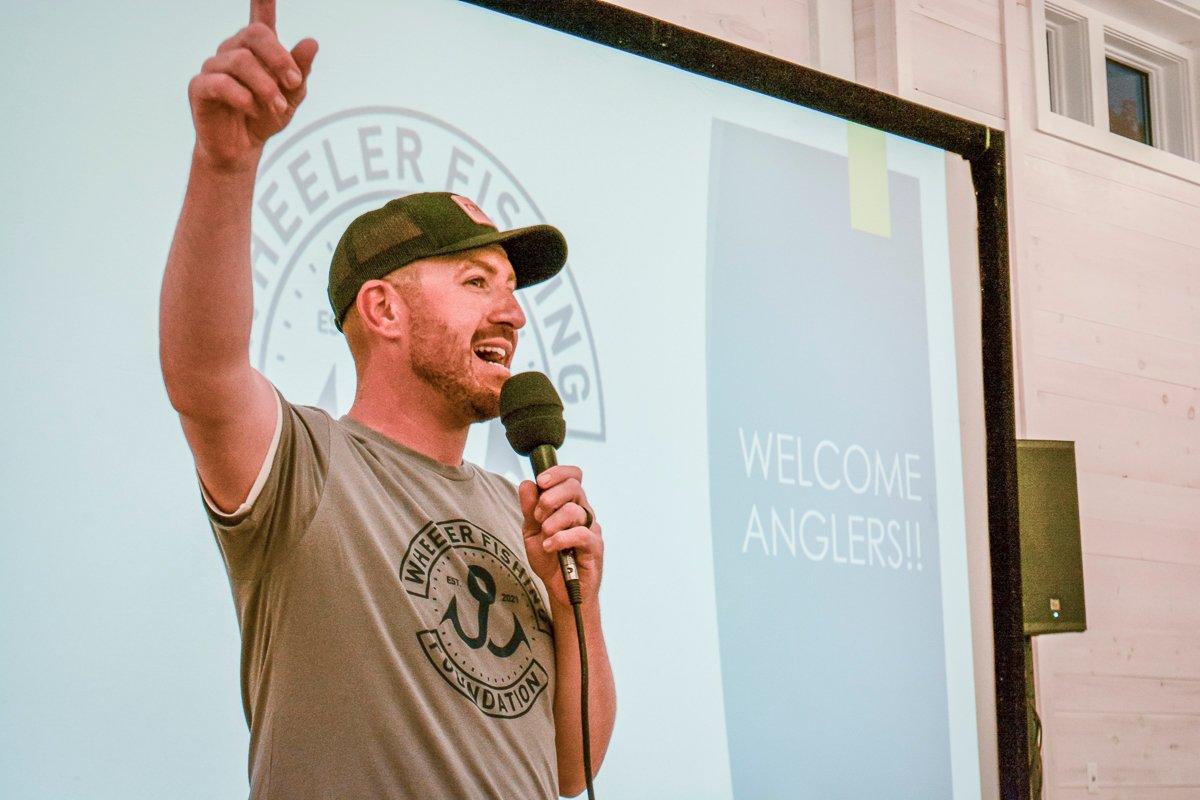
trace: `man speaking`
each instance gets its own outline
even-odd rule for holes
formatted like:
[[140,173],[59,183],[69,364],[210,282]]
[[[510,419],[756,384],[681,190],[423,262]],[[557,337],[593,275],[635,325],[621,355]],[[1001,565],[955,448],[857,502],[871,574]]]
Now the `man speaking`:
[[590,661],[589,731],[595,768],[601,763],[613,728],[616,698],[597,607],[604,545],[577,466],[555,465],[519,487],[462,459],[470,424],[496,417],[524,315],[513,292],[554,275],[566,261],[566,242],[548,224],[501,232],[469,198],[438,191],[399,198],[352,221],[329,264],[329,300],[356,364],[357,390],[351,410],[338,420],[318,408],[291,404],[249,361],[252,302],[250,223],[255,176],[265,141],[287,125],[303,98],[318,43],[306,38],[289,51],[277,40],[274,0],[253,0],[250,24],[222,43],[187,87],[196,135],[187,191],[166,268],[161,295],[160,353],[165,385],[193,453],[205,507],[228,571],[240,625],[242,696],[250,731],[249,773],[252,799],[547,798],[583,791],[579,643],[557,552],[574,548],[582,590],[583,630]]

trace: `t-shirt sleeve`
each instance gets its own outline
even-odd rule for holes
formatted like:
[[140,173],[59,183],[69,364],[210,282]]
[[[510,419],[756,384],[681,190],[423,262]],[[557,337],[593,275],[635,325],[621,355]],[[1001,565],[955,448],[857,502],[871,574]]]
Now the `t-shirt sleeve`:
[[269,449],[260,474],[245,503],[232,514],[224,514],[209,504],[201,483],[201,502],[221,550],[231,577],[238,579],[253,578],[271,569],[283,560],[307,529],[317,510],[328,474],[333,420],[327,413],[317,408],[292,404],[275,388],[278,402],[277,439]]
[[201,481],[202,496],[212,515],[226,523],[240,519],[250,509],[260,492],[270,472],[274,459],[281,433],[282,423],[282,403],[279,393],[275,392],[276,421],[271,441],[268,449],[255,480],[248,493],[247,497],[239,507],[233,511],[227,512],[222,511],[209,494]]

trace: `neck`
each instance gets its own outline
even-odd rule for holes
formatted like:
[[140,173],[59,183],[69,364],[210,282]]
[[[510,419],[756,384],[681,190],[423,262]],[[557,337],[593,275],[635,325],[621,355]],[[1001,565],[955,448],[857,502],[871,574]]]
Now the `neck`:
[[446,465],[456,467],[461,465],[470,423],[460,419],[454,419],[446,407],[444,399],[436,390],[415,377],[399,386],[390,383],[385,386],[375,385],[367,375],[361,375],[354,403],[346,416],[415,451]]

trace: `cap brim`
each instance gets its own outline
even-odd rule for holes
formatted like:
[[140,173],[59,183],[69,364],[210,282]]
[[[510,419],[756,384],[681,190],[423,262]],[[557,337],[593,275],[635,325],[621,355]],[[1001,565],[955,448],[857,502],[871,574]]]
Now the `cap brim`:
[[561,232],[553,226],[544,223],[511,230],[492,232],[456,242],[453,248],[442,250],[437,254],[448,254],[499,243],[504,249],[517,277],[517,288],[524,288],[551,278],[561,270],[567,259],[567,244]]

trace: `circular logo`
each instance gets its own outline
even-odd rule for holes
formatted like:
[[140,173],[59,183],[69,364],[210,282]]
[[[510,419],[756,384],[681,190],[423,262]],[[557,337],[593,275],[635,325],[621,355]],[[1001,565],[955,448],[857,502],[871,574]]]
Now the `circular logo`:
[[551,622],[532,575],[520,557],[502,540],[465,519],[429,522],[412,538],[398,570],[403,587],[420,605],[427,625],[415,635],[431,665],[449,685],[488,716],[510,718],[524,715],[550,683],[546,662],[553,658]]
[[[373,106],[340,111],[311,123],[280,144],[260,166],[253,205],[251,259],[255,296],[251,343],[251,362],[293,402],[319,406],[336,418],[348,411],[354,396],[356,371],[343,335],[337,331],[327,297],[328,268],[334,248],[351,219],[398,196],[421,191],[451,191],[471,198],[502,230],[546,221],[534,202],[509,169],[468,134],[426,113],[400,108]],[[598,360],[585,310],[569,264],[554,278],[517,294],[528,321],[512,362],[514,371],[537,370],[547,373],[563,398],[569,436],[604,441],[605,421]],[[497,420],[471,430],[465,457],[496,472],[519,478],[528,471],[509,446]]]

